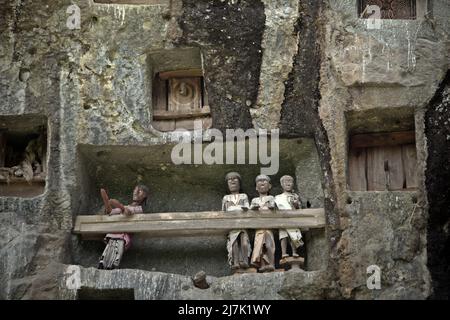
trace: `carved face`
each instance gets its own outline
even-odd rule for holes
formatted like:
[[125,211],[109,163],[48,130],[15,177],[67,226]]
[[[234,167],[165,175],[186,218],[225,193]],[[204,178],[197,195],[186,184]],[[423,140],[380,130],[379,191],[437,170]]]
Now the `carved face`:
[[256,183],[256,189],[258,192],[258,193],[263,195],[268,194],[271,188],[271,185],[269,181],[265,180],[258,180]]
[[234,176],[234,177],[232,176],[227,180],[228,188],[231,193],[238,193],[240,189],[240,181],[238,177]]
[[147,195],[144,190],[136,186],[133,192],[133,201],[136,202],[141,203],[146,199]]
[[288,192],[292,192],[294,186],[294,182],[293,178],[289,177],[283,179],[282,187],[284,191]]

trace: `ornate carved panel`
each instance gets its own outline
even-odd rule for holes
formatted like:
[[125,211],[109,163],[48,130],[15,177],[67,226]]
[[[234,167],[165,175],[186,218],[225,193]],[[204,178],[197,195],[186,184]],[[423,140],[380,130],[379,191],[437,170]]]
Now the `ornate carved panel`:
[[198,119],[202,120],[202,124],[205,129],[211,127],[211,119],[207,96],[204,86],[201,70],[178,70],[176,71],[162,72],[154,79],[153,88],[153,126],[160,131],[172,131],[176,129],[181,129],[194,130],[194,121]]

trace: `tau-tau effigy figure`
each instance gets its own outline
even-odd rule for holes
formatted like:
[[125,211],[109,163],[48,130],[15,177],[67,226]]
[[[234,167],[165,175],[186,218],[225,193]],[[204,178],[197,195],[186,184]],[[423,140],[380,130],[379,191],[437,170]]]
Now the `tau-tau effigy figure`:
[[[251,246],[248,234],[246,230],[240,229],[238,230],[231,230],[228,235],[227,243],[228,257],[228,261],[232,270],[243,269],[249,268],[248,260],[249,260],[251,250]],[[240,193],[241,181],[241,176],[235,172],[231,172],[226,175],[225,180],[230,194],[224,196],[222,202],[222,211],[245,211],[249,209],[249,202],[248,197],[245,193]]]
[[[100,269],[113,269],[118,268],[123,255],[123,252],[129,248],[131,244],[131,236],[127,233],[111,233],[106,235],[104,239],[106,246],[100,259],[98,267]],[[123,214],[128,215],[143,213],[142,205],[146,202],[149,192],[148,188],[143,185],[137,185],[134,189],[132,197],[132,203],[126,207],[117,200],[109,198],[105,190],[101,188],[101,194],[105,207],[105,213],[109,215]]]
[[[259,269],[260,272],[270,272],[275,270],[274,265],[275,243],[273,234],[271,230],[261,229],[255,232],[254,248],[251,259],[251,264]],[[271,210],[276,208],[275,198],[268,194],[271,188],[270,179],[267,175],[260,175],[255,178],[256,185],[256,189],[259,193],[259,197],[252,199],[250,209],[255,210],[265,210],[269,209]]]
[[[287,210],[300,209],[301,205],[299,197],[296,193],[293,192],[294,186],[294,179],[290,176],[286,175],[281,177],[280,181],[283,191],[283,193],[275,197],[275,201],[278,209],[283,210]],[[293,257],[299,257],[296,251],[299,247],[303,245],[302,235],[299,229],[279,229],[279,237],[281,244],[282,254],[282,258],[285,258],[289,256],[287,252],[287,247],[288,239],[292,250]]]

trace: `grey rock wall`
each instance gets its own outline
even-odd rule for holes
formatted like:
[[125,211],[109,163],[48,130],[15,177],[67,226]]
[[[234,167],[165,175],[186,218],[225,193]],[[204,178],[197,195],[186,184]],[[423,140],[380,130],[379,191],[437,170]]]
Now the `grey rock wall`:
[[[127,199],[129,186],[142,180],[166,181],[156,192],[160,198],[178,174],[179,188],[190,186],[189,196],[173,207],[161,200],[155,201],[150,211],[215,208],[223,187],[210,188],[204,204],[189,203],[189,198],[198,200],[201,187],[194,183],[194,173],[200,173],[202,183],[213,186],[229,168],[224,166],[212,171],[198,169],[187,172],[185,177],[165,165],[162,154],[168,147],[172,134],[157,132],[152,126],[151,82],[155,71],[172,66],[185,67],[202,65],[211,107],[213,127],[223,130],[229,128],[279,128],[283,138],[305,138],[307,147],[290,147],[279,175],[287,173],[296,176],[301,195],[312,207],[325,206],[328,227],[309,236],[308,272],[300,274],[251,275],[233,278],[215,278],[213,287],[205,292],[189,287],[187,275],[202,265],[184,265],[170,271],[186,275],[153,273],[151,265],[162,270],[165,263],[147,257],[140,251],[130,252],[129,267],[149,270],[120,270],[109,273],[80,268],[83,281],[89,288],[111,286],[111,275],[118,275],[123,288],[145,277],[149,288],[135,288],[139,298],[259,298],[289,299],[338,298],[421,299],[445,295],[446,261],[439,258],[448,246],[448,223],[441,209],[449,202],[442,195],[448,193],[446,158],[447,135],[446,82],[441,82],[449,67],[450,42],[448,37],[450,10],[448,0],[435,0],[426,18],[410,21],[384,21],[381,30],[368,30],[364,21],[356,16],[356,0],[240,1],[189,0],[163,1],[154,5],[119,5],[97,4],[90,0],[36,1],[0,0],[0,117],[31,115],[45,116],[48,121],[49,170],[44,194],[34,198],[0,197],[0,298],[69,298],[55,274],[65,274],[64,264],[94,265],[102,243],[83,243],[70,233],[75,215],[91,213],[99,209],[98,187],[109,185],[118,198]],[[347,142],[350,129],[364,130],[366,117],[384,117],[386,129],[393,129],[397,120],[411,119],[416,131],[419,187],[415,192],[386,193],[382,192],[357,193],[349,191],[347,185]],[[378,264],[382,271],[382,290],[371,291],[366,288],[366,267]],[[220,240],[211,240],[212,253],[217,259],[207,273],[222,277],[227,271],[221,259]],[[67,27],[67,9],[74,2],[80,7],[81,28],[72,30]],[[126,166],[128,157],[135,163],[141,158],[132,153],[139,148],[152,148],[157,157],[144,160],[144,165]],[[152,247],[148,240],[138,239],[137,243],[163,253],[165,246],[162,240]],[[257,170],[247,167],[244,174],[249,182]],[[165,291],[151,290],[155,284],[170,282],[163,286]],[[180,262],[184,258],[175,250],[173,254]],[[262,286],[263,281],[269,281],[274,288]],[[106,165],[109,156],[115,162]]]
[[268,274],[248,274],[218,278],[212,277],[207,277],[207,281],[210,287],[206,289],[200,289],[195,287],[190,277],[166,273],[152,272],[125,269],[109,271],[103,271],[90,268],[81,268],[75,265],[60,265],[61,272],[58,277],[60,289],[58,299],[79,299],[79,290],[91,288],[97,290],[92,293],[93,297],[101,298],[102,290],[119,289],[133,289],[135,300],[195,300],[199,299],[206,300],[269,300],[292,299],[319,299],[332,298],[335,290],[329,287],[326,273],[318,271],[314,272],[288,272],[284,273],[276,272]]

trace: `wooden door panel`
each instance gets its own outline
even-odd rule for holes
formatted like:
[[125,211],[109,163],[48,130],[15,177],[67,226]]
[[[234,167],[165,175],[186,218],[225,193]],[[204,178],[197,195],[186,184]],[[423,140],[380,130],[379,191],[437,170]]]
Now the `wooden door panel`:
[[350,150],[349,157],[349,184],[350,190],[359,191],[367,191],[366,166],[366,148],[356,148]]
[[197,110],[201,108],[201,77],[192,77],[190,78],[173,78],[169,79],[169,111],[173,111],[182,113],[184,112],[188,112],[192,110]]
[[404,173],[405,174],[406,188],[410,189],[411,188],[418,188],[417,173],[417,160],[416,145],[412,144],[402,146],[402,154]]
[[389,186],[388,190],[402,190],[404,187],[404,175],[402,159],[402,151],[401,147],[396,146],[394,147],[382,147],[385,159],[384,162],[387,163],[388,175],[388,182]]

